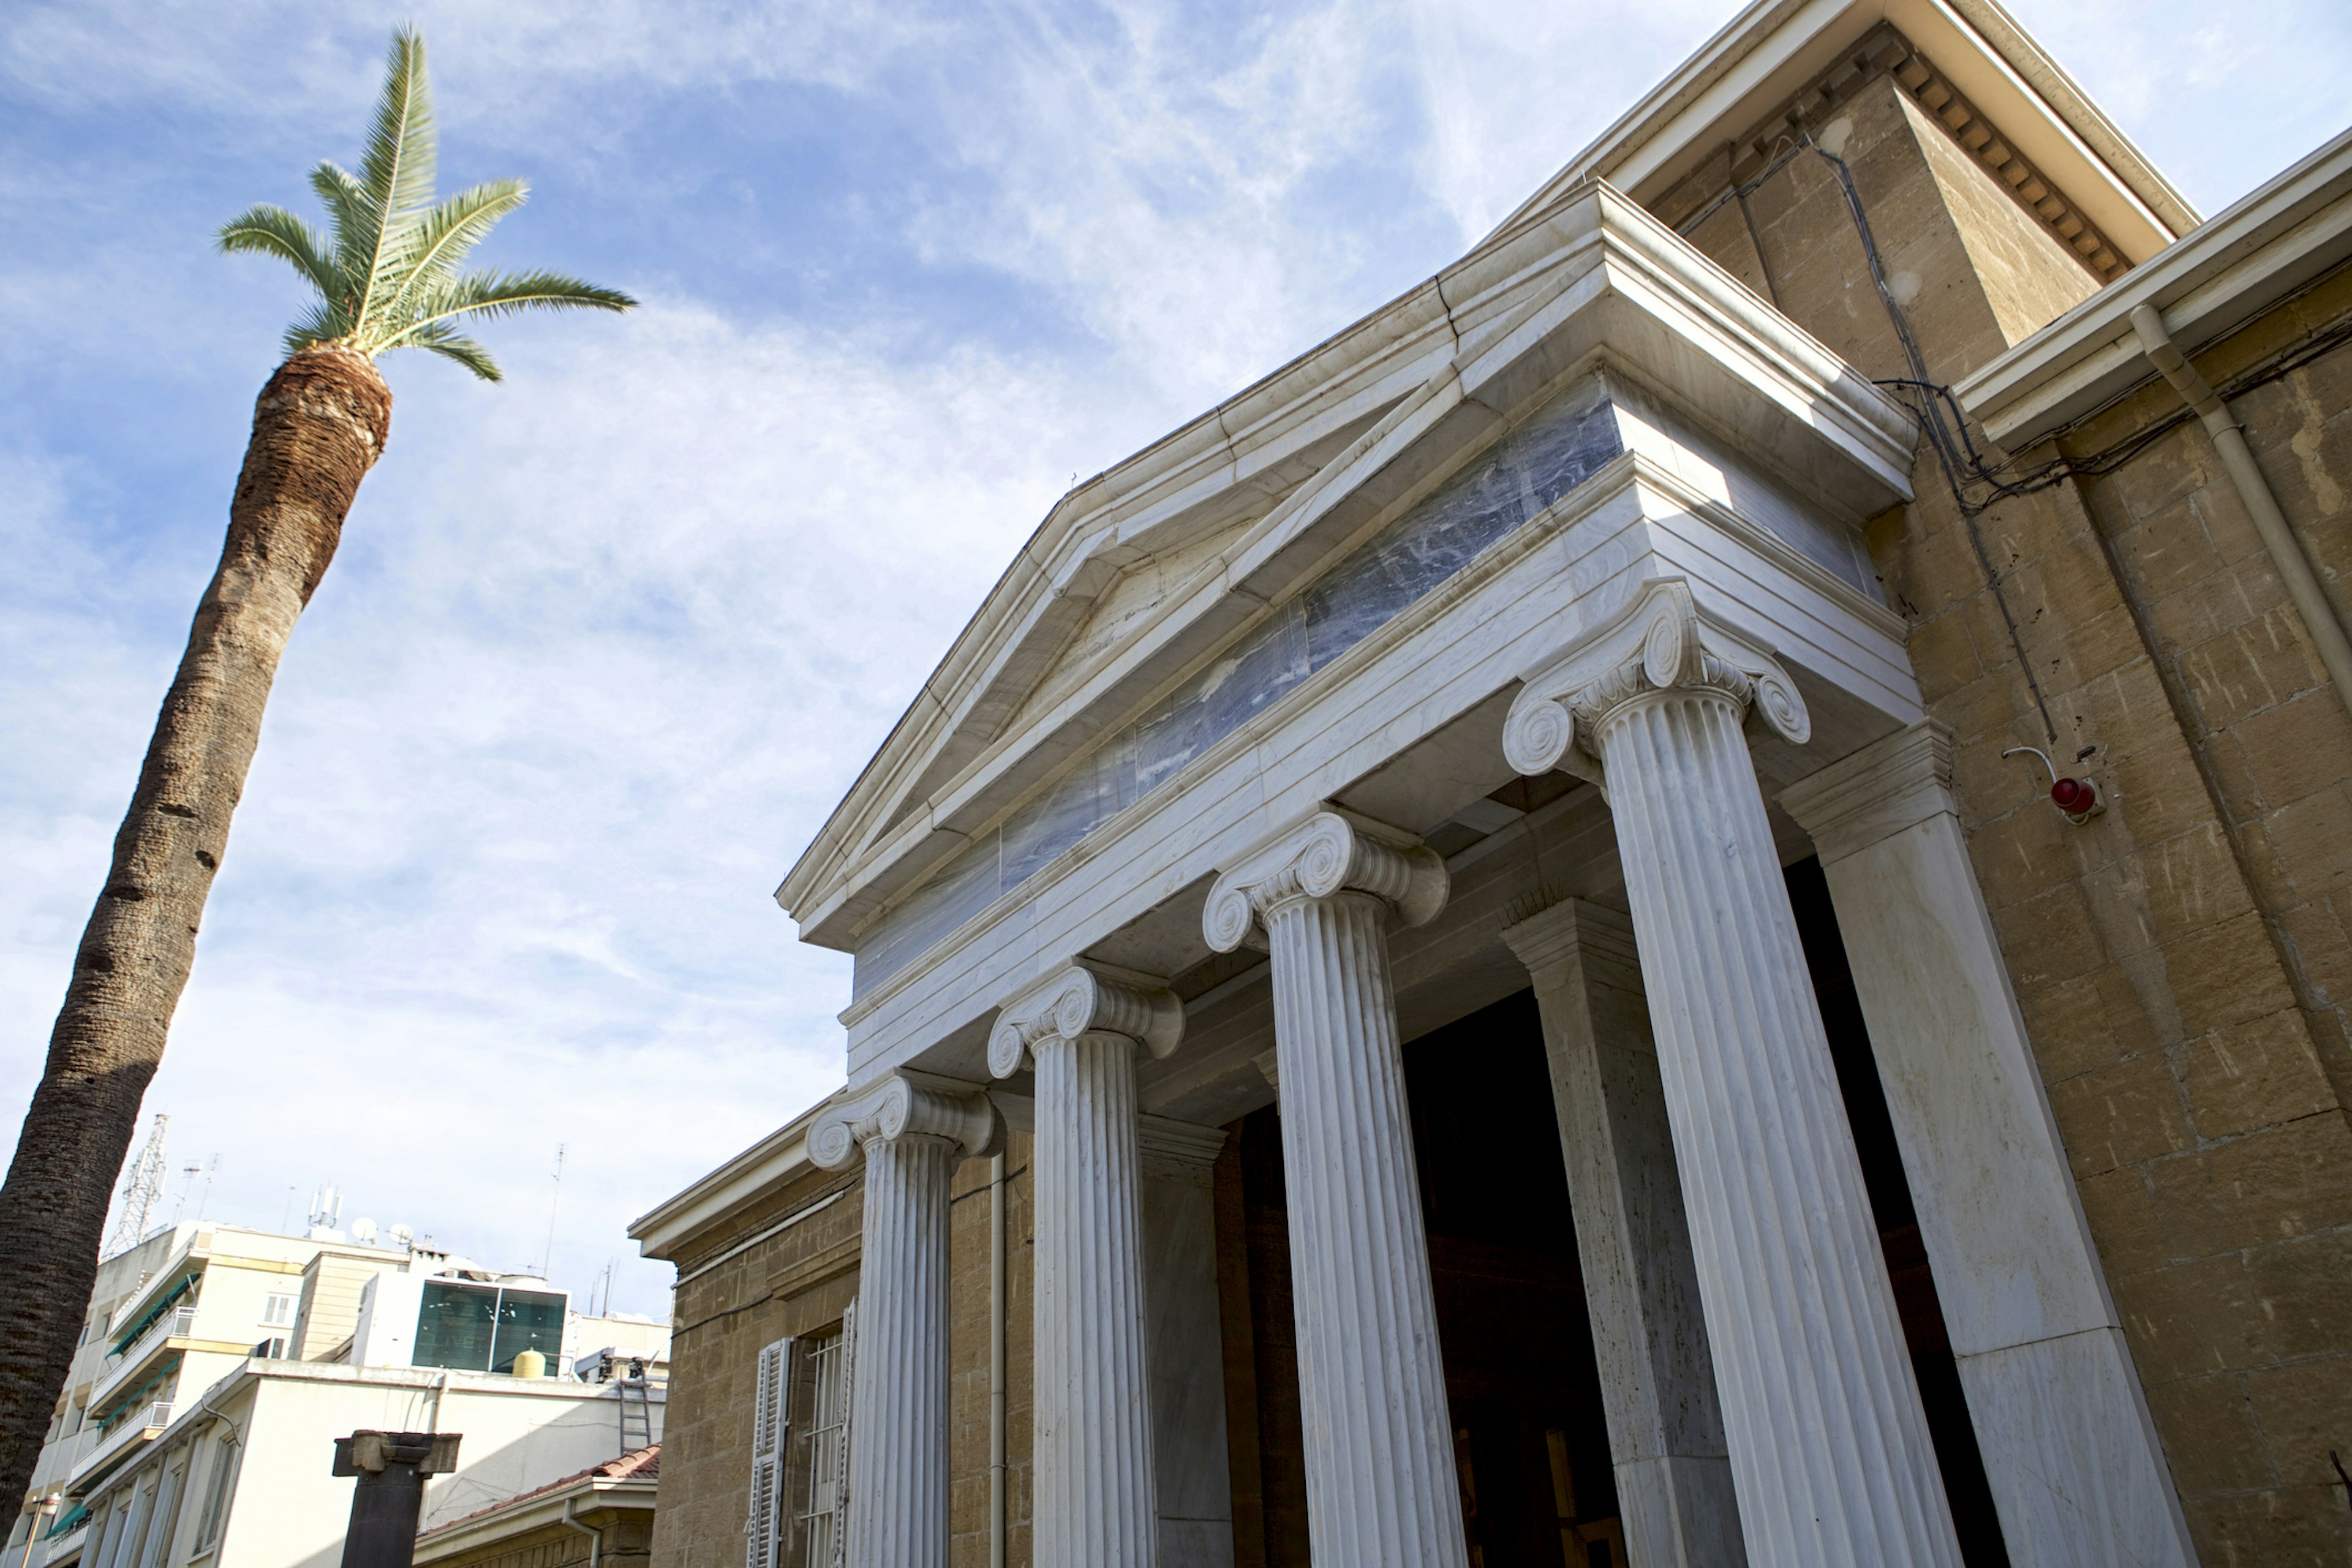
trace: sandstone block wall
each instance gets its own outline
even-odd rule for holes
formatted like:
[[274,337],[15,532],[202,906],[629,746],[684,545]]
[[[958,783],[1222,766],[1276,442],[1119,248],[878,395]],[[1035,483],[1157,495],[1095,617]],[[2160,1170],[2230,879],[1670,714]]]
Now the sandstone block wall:
[[[857,1258],[862,1224],[862,1172],[813,1172],[714,1228],[678,1258],[682,1276],[836,1189],[845,1194],[830,1207],[688,1281],[677,1293],[660,1495],[652,1552],[658,1568],[742,1568],[758,1352],[784,1336],[821,1333],[837,1325],[857,1289]],[[974,1159],[960,1165],[951,1192],[950,1366],[951,1563],[954,1568],[987,1568],[988,1542],[989,1162]],[[1007,1198],[1008,1563],[1028,1562],[1032,1276],[1028,1134],[1009,1134]]]
[[[2352,721],[2328,686],[2209,440],[2194,424],[2177,426],[2103,476],[2072,479],[1965,516],[1932,452],[1915,466],[1916,502],[1874,521],[1869,540],[1888,602],[1910,621],[1910,654],[1931,713],[1953,727],[1964,826],[2099,1248],[2200,1554],[2212,1565],[2344,1563],[2352,1518],[2327,1450],[2352,1457],[2352,1070],[2343,1005],[2352,980]],[[1957,382],[2088,295],[2097,281],[1887,76],[1801,121],[1850,125],[1843,148],[1884,264],[1936,382]],[[1748,197],[1706,215],[1688,237],[1868,374],[1912,376],[1829,164],[1803,154]],[[2284,507],[2333,586],[2352,563],[2352,353],[2338,350],[2247,395],[2235,405]],[[2217,385],[2352,313],[2352,285],[2338,279],[2200,357]],[[2114,449],[2179,407],[2159,384],[2066,435],[2062,450],[2081,459]],[[2079,828],[2051,807],[2038,763],[2000,753],[2025,743],[2097,780],[2111,808]],[[1661,217],[1699,213],[1723,184],[1720,171],[1662,200]],[[2023,468],[2061,453],[2018,454]]]
[[678,1256],[681,1277],[835,1190],[844,1194],[829,1207],[684,1283],[675,1298],[671,1379],[665,1418],[662,1471],[651,1551],[659,1568],[743,1568],[758,1352],[785,1336],[816,1333],[838,1323],[856,1290],[857,1254],[862,1226],[862,1186],[857,1171],[841,1174],[814,1170],[714,1228]]

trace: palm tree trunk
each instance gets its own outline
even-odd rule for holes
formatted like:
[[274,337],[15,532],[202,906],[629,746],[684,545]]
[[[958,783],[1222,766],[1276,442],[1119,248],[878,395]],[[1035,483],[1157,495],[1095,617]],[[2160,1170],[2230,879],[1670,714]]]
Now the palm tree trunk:
[[258,738],[265,704],[289,633],[333,557],[349,505],[387,437],[392,395],[368,357],[346,349],[318,345],[285,362],[260,393],[219,567],[198,606],[186,648],[156,723],[133,799],[114,843],[111,868],[86,929],[0,1202],[0,1500],[24,1496],[82,1329],[111,1194],[193,963],[194,938]]

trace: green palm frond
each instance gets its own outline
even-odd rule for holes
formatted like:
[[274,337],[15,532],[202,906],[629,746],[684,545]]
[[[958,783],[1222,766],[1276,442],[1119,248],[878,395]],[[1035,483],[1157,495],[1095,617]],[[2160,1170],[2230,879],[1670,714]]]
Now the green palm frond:
[[387,313],[398,316],[405,305],[455,275],[466,256],[504,217],[527,201],[528,187],[520,180],[505,180],[474,187],[437,205],[424,216],[412,244],[406,279]]
[[477,274],[450,279],[417,298],[417,318],[386,347],[398,346],[425,328],[465,315],[497,317],[535,309],[593,308],[624,311],[635,302],[627,296],[558,274],[542,271],[510,275]]
[[423,42],[412,28],[396,29],[388,62],[386,81],[375,112],[361,172],[361,182],[376,221],[374,243],[362,289],[362,318],[394,293],[415,231],[410,219],[432,203],[437,155],[437,138]]
[[373,356],[400,347],[423,348],[455,361],[488,381],[501,378],[487,350],[450,324],[466,316],[495,317],[534,309],[587,308],[625,311],[636,303],[629,295],[548,271],[464,275],[457,268],[503,217],[525,203],[529,188],[517,179],[480,184],[436,205],[433,194],[437,142],[423,39],[405,27],[396,32],[359,174],[323,161],[310,172],[310,185],[328,210],[331,240],[281,207],[259,205],[223,227],[217,240],[223,251],[268,254],[291,263],[319,293],[317,303],[285,336],[289,353],[315,343],[337,343]]
[[[329,161],[323,161],[311,171],[310,183],[328,210],[339,268],[348,283],[365,279],[368,263],[375,249],[377,229],[374,214],[360,179]],[[359,301],[355,293],[350,309],[356,317]]]
[[312,344],[341,342],[349,336],[348,312],[322,298],[316,302],[309,312],[288,328],[282,339],[285,353],[289,356]]
[[262,203],[223,226],[218,244],[225,252],[270,255],[291,263],[329,300],[347,291],[343,273],[327,240],[301,218],[281,207]]
[[419,329],[413,334],[407,346],[422,347],[464,365],[483,380],[494,382],[502,380],[502,374],[485,349],[474,340],[457,331],[445,321]]

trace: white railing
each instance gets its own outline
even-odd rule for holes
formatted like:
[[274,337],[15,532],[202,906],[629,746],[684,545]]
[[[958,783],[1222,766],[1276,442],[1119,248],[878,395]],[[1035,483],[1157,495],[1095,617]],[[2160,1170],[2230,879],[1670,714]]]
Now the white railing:
[[198,1309],[190,1303],[163,1316],[119,1357],[111,1358],[111,1363],[93,1384],[92,1399],[94,1403],[119,1383],[123,1375],[139,1365],[150,1352],[169,1338],[188,1336],[193,1333]]
[[122,1422],[110,1430],[93,1433],[90,1446],[76,1468],[77,1474],[86,1473],[99,1460],[124,1446],[129,1438],[166,1426],[171,1422],[173,1406],[171,1402],[158,1401],[134,1409]]

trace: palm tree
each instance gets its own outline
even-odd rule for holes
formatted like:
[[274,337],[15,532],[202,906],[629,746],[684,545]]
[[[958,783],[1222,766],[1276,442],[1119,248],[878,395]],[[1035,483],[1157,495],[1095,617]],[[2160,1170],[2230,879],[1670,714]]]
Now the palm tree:
[[310,179],[331,216],[331,237],[279,206],[257,205],[219,231],[222,250],[268,255],[290,263],[319,294],[315,308],[285,335],[287,357],[260,393],[219,565],[201,601],[85,933],[0,1203],[0,1499],[23,1495],[77,1344],[113,1184],[192,966],[194,941],[258,738],[264,706],[289,633],[331,563],[357,487],[383,450],[393,399],[373,358],[394,348],[423,347],[497,381],[497,365],[459,325],[522,310],[583,307],[623,311],[634,300],[555,273],[461,274],[463,258],[527,195],[521,181],[486,184],[434,205],[436,137],[423,39],[405,29],[396,34],[360,174],[321,162]]

